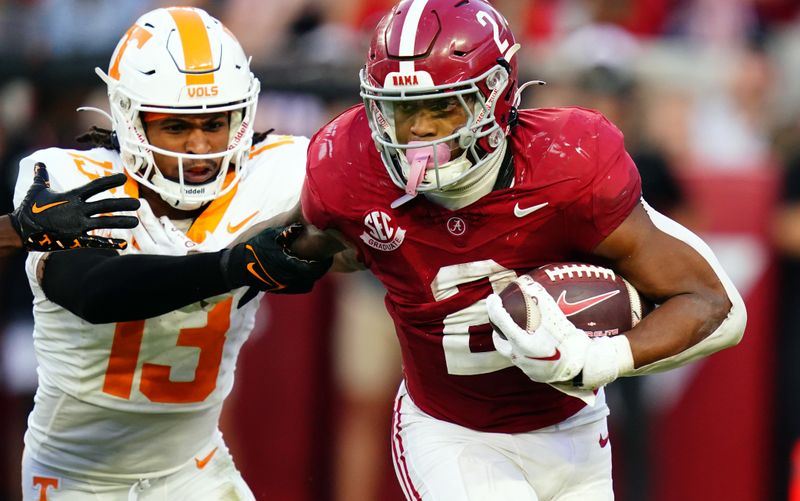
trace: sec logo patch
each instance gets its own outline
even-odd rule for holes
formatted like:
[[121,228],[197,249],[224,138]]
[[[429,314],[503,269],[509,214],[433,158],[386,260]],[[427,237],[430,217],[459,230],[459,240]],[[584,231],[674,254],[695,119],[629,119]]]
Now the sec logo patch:
[[364,222],[366,229],[359,237],[369,246],[382,251],[392,251],[397,249],[402,243],[404,239],[406,230],[399,227],[387,213],[381,210],[376,209],[366,213],[364,217]]

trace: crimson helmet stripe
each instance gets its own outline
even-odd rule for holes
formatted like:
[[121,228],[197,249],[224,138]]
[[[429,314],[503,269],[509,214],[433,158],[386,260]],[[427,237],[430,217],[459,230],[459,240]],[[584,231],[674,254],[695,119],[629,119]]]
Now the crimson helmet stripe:
[[[424,10],[429,0],[413,0],[404,20],[401,33],[399,52],[400,57],[415,56],[415,45],[418,32],[418,27]],[[415,70],[415,64],[412,59],[411,61],[400,61],[400,73],[413,73]]]

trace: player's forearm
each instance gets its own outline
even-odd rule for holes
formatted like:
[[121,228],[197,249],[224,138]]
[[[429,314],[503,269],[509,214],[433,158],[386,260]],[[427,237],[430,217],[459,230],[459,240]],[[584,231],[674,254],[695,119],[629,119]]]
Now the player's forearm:
[[732,307],[731,303],[723,293],[683,294],[672,297],[647,316],[633,329],[626,334],[630,344],[635,368],[639,368],[677,355],[702,342],[723,323]]
[[22,243],[20,238],[13,226],[9,215],[0,216],[0,256],[4,256],[12,253],[17,250],[22,248]]
[[41,284],[46,296],[52,301],[91,323],[105,323],[143,319],[158,316],[204,299],[228,292],[231,288],[220,266],[221,252],[192,254],[188,256],[133,255],[121,256],[110,250],[81,249],[76,251],[67,251],[50,254],[45,264]]

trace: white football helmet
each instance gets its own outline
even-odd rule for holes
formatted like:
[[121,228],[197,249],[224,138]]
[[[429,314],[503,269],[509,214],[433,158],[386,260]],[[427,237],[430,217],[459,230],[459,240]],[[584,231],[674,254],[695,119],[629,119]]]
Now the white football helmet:
[[[120,40],[111,58],[108,74],[96,67],[96,72],[107,85],[113,126],[118,139],[124,168],[136,181],[156,192],[171,205],[182,210],[194,210],[228,192],[237,183],[247,160],[252,141],[253,124],[260,84],[249,69],[249,60],[235,37],[217,20],[201,9],[186,7],[172,7],[153,10],[141,16]],[[228,147],[225,151],[205,154],[190,154],[165,150],[149,144],[141,117],[142,112],[173,114],[201,114],[230,111]],[[222,159],[220,171],[216,177],[203,184],[189,184],[184,181],[183,168],[184,159]],[[178,180],[166,179],[154,161],[153,152],[179,158]],[[229,171],[234,176],[226,181]]]

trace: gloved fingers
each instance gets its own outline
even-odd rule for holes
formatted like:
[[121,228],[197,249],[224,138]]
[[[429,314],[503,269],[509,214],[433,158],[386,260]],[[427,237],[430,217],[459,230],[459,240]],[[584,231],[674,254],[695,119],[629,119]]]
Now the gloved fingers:
[[500,297],[496,294],[491,294],[485,299],[487,313],[491,324],[501,337],[512,338],[510,337],[526,335],[528,333],[523,328],[516,324],[508,312],[503,305]]
[[97,248],[108,248],[120,250],[127,248],[128,243],[125,239],[98,237],[98,236],[87,235],[77,238],[82,247]]
[[124,185],[127,180],[126,174],[118,173],[98,178],[83,186],[74,189],[67,193],[76,195],[83,201],[84,201],[93,196],[108,190],[114,188]]
[[509,336],[509,341],[514,352],[532,360],[549,361],[558,360],[560,353],[559,346],[560,342],[545,329],[541,327],[531,333],[523,330],[524,335],[519,335],[515,333]]
[[131,212],[136,211],[140,208],[141,203],[138,199],[128,198],[121,198],[117,199],[113,198],[108,198],[93,202],[89,202],[85,204],[83,212],[87,215],[92,215],[116,212],[129,211]]
[[294,223],[279,229],[281,230],[277,237],[277,242],[283,246],[284,248],[288,248],[292,243],[295,240],[302,234],[305,229],[304,225],[298,223]]
[[139,223],[138,217],[130,216],[96,216],[88,219],[87,226],[87,231],[98,229],[128,229],[135,228]]
[[567,335],[577,330],[573,323],[569,320],[558,305],[556,301],[542,285],[534,281],[527,285],[525,292],[532,296],[536,302],[540,313],[541,322],[548,330],[548,331],[560,341]]
[[33,184],[41,186],[43,188],[49,188],[50,185],[49,180],[49,175],[45,164],[41,162],[37,162],[34,166],[34,171]]
[[497,330],[493,330],[492,336],[492,340],[495,348],[498,353],[507,358],[512,359],[513,349],[511,345],[507,339],[503,338]]

